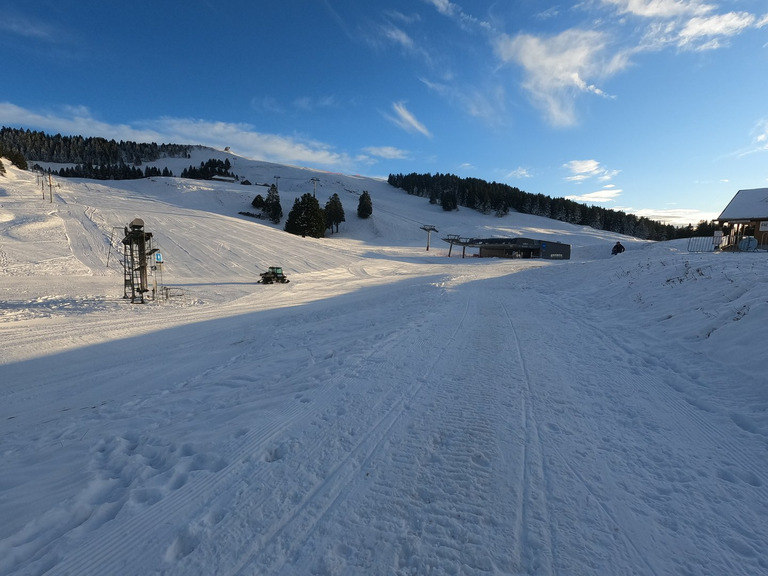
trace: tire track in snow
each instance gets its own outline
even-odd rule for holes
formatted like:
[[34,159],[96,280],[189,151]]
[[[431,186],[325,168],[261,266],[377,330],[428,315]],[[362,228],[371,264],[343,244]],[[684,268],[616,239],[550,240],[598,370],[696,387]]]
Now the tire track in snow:
[[[765,510],[765,484],[754,469],[755,454],[762,453],[760,438],[748,437],[743,445],[715,425],[724,414],[700,408],[686,396],[699,386],[666,360],[657,339],[646,341],[594,320],[583,303],[573,302],[571,307],[549,294],[540,292],[525,301],[532,314],[557,314],[559,332],[543,335],[560,354],[551,355],[552,366],[544,369],[550,380],[548,398],[569,420],[562,423],[551,420],[543,430],[552,467],[562,469],[566,476],[551,481],[567,486],[584,500],[584,511],[562,522],[563,547],[576,550],[595,541],[618,554],[615,564],[646,567],[647,574],[656,574],[660,559],[672,560],[682,572],[714,574],[727,570],[727,560],[736,549],[745,557],[744,575],[752,570],[765,533],[744,526],[761,526],[759,519]],[[604,379],[582,371],[579,355],[589,356],[591,372],[614,375],[614,386],[595,388]],[[586,538],[568,532],[576,521],[593,527]],[[715,369],[705,358],[695,373],[704,375]],[[675,542],[697,542],[695,550],[680,552]],[[694,521],[677,514],[689,508],[700,511]],[[718,474],[723,492],[704,479]],[[597,511],[610,521],[601,523]],[[559,567],[568,558],[555,559]],[[735,510],[741,510],[738,518],[732,517]],[[745,508],[741,501],[754,503]],[[587,405],[584,396],[593,398]]]
[[[462,293],[463,312],[448,336],[421,353],[425,357],[413,375],[421,382],[388,434],[383,436],[365,460],[351,494],[342,493],[333,506],[326,508],[319,544],[311,535],[319,531],[319,522],[299,545],[305,548],[302,565],[287,564],[293,573],[366,573],[373,566],[391,565],[391,573],[533,573],[547,564],[537,559],[523,558],[521,538],[520,499],[531,497],[541,501],[541,485],[521,486],[521,480],[508,477],[508,470],[522,465],[521,422],[518,406],[520,367],[503,344],[500,350],[493,346],[476,346],[481,337],[497,342],[509,330],[505,319],[499,317],[496,303],[479,303],[478,295]],[[338,542],[334,547],[323,542]]]
[[[327,398],[317,397],[311,405],[298,399],[293,403],[288,403],[289,409],[280,411],[245,434],[238,434],[236,450],[226,466],[209,468],[203,467],[196,478],[189,478],[182,489],[176,489],[146,510],[127,520],[119,534],[108,522],[101,526],[97,537],[90,541],[76,555],[71,555],[52,568],[52,574],[67,573],[77,574],[108,573],[112,574],[129,573],[139,569],[140,562],[125,573],[126,568],[114,564],[111,559],[117,549],[123,555],[128,550],[141,548],[144,552],[142,559],[146,561],[165,557],[174,562],[178,557],[191,554],[197,544],[197,538],[193,532],[164,524],[164,518],[173,518],[186,509],[195,509],[208,494],[215,495],[208,502],[218,500],[229,491],[228,486],[240,491],[242,475],[248,477],[251,484],[261,481],[268,485],[272,469],[263,463],[254,471],[251,464],[255,454],[266,462],[283,458],[280,447],[269,456],[267,446],[278,438],[297,421],[329,404],[337,396],[329,394]],[[200,387],[210,380],[215,380],[216,373],[222,374],[222,378],[230,377],[231,369],[243,363],[250,365],[260,357],[253,358],[239,355],[198,377]],[[204,517],[218,517],[221,513],[209,510],[222,505],[214,504],[205,509]],[[270,495],[264,493],[261,500],[254,500],[251,504],[258,509]],[[144,534],[154,534],[151,542],[145,541]],[[68,531],[77,530],[80,524],[68,527]],[[58,560],[49,558],[45,562],[52,564]],[[306,374],[300,373],[298,378],[305,378]],[[374,348],[369,355],[379,352]],[[121,506],[128,500],[126,496]]]
[[[557,442],[546,442],[547,459],[552,470],[541,470],[545,478],[546,492],[553,494],[552,482],[556,469],[553,465],[557,462],[578,482],[579,486],[591,496],[590,501],[596,503],[602,515],[610,521],[610,525],[618,527],[623,525],[619,512],[612,509],[613,504],[593,489],[591,481],[587,480],[563,453]],[[575,312],[567,310],[556,303],[555,299],[539,292],[532,298],[526,298],[527,318],[532,319],[544,314],[551,315],[555,314],[562,318],[572,318],[573,325],[582,320]],[[525,371],[527,386],[526,391],[530,397],[531,414],[535,415],[535,408],[537,401],[546,399],[529,385],[537,379],[550,378],[548,374],[538,374],[534,377],[526,360],[526,354],[511,314],[505,305],[504,311],[512,329],[517,350]],[[632,566],[645,566],[649,575],[658,573],[648,560],[647,555],[635,543],[630,535],[621,530],[615,532],[614,537],[621,541]],[[537,356],[551,359],[553,366],[560,366],[561,362],[557,360],[559,353],[556,342],[537,342],[538,350],[533,347],[526,347],[529,352],[535,352]],[[567,567],[573,559],[560,557],[563,551],[553,547],[554,554],[551,558],[548,573],[552,574],[558,572],[564,563]],[[594,334],[588,332],[589,336],[585,336],[583,326],[573,333],[569,332],[570,323],[562,320],[558,325],[561,333],[570,333],[572,337],[588,339]],[[550,522],[550,541],[555,542],[559,541],[554,527]],[[542,445],[539,435],[539,426],[536,424],[536,440],[532,443],[542,449]],[[568,374],[575,368],[562,363],[563,374]],[[573,373],[572,378],[578,378],[578,373]],[[580,530],[589,530],[585,524]],[[543,453],[538,456],[543,460]],[[595,334],[601,334],[598,329]],[[556,462],[551,456],[556,456]]]
[[520,369],[520,382],[522,390],[520,410],[524,435],[520,481],[522,488],[519,500],[520,513],[517,527],[521,537],[517,540],[518,547],[517,554],[526,573],[545,574],[554,574],[552,560],[555,553],[553,544],[552,527],[548,505],[543,453],[539,433],[539,425],[535,416],[533,385],[535,378],[530,372],[520,344],[520,338],[507,306],[500,298],[499,303],[510,329],[509,351],[518,362]]
[[[107,275],[106,264],[106,252],[109,246],[109,234],[104,231],[93,218],[97,211],[95,207],[83,206],[68,203],[61,196],[58,210],[64,214],[56,214],[62,222],[71,253],[84,266],[90,270],[90,275]],[[101,259],[101,254],[105,254],[105,260]]]
[[[270,565],[269,573],[278,573],[318,530],[319,525],[326,523],[350,495],[350,486],[359,486],[373,457],[389,439],[397,425],[408,412],[407,407],[425,384],[425,377],[418,377],[415,383],[401,381],[387,393],[376,401],[371,412],[376,415],[364,434],[332,467],[315,487],[303,496],[299,505],[288,509],[287,513],[264,534],[260,536],[243,559],[239,561],[233,573],[244,574],[256,566],[263,570]],[[374,380],[388,374],[397,375],[401,370],[391,358],[402,358],[402,354],[389,354],[392,349],[403,346],[403,336],[410,343],[410,333],[398,331],[389,335],[387,342],[377,345],[361,364],[363,369],[372,372],[365,377]],[[327,443],[327,436],[315,433],[315,442],[304,446],[295,457],[305,459],[322,451],[321,443]],[[338,383],[341,388],[353,387],[362,375],[356,374]],[[455,339],[467,314],[466,307],[449,340]],[[442,355],[442,351],[431,361],[430,372]],[[291,573],[297,570],[297,566],[291,566]],[[353,421],[359,421],[359,415],[355,415]],[[364,407],[355,407],[354,413]]]

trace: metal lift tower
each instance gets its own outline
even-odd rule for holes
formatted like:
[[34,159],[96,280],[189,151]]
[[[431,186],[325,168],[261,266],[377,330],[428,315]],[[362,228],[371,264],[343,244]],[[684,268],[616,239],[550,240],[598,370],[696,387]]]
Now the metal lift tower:
[[148,255],[154,252],[151,248],[152,233],[144,232],[144,221],[136,217],[125,229],[125,236],[122,242],[124,246],[123,254],[124,258],[124,298],[130,298],[131,303],[144,303],[144,294],[149,291],[148,284]]

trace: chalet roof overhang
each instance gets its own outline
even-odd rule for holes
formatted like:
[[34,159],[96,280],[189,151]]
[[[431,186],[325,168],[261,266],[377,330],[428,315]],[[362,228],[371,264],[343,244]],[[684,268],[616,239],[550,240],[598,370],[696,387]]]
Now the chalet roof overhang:
[[768,188],[751,189],[739,190],[726,207],[717,219],[719,222],[742,223],[746,223],[763,220],[768,220]]

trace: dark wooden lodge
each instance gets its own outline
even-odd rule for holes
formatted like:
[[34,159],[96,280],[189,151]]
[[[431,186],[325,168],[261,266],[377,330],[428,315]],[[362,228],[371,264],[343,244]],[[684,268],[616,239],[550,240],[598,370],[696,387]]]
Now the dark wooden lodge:
[[462,257],[465,257],[466,247],[478,249],[477,257],[521,258],[564,259],[570,259],[571,245],[547,240],[540,240],[525,238],[462,238],[456,235],[450,235],[442,239],[451,244],[450,254],[454,244],[463,246]]

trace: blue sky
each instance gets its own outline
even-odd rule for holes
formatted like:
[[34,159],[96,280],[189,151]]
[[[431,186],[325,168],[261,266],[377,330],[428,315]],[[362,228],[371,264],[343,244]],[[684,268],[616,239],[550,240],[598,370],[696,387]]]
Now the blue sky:
[[90,0],[0,1],[0,125],[65,134],[222,147],[252,158],[370,176],[415,172],[448,173],[511,184],[529,192],[566,197],[677,224],[715,218],[739,188],[768,187],[768,8],[763,0],[586,0],[582,2],[403,0],[210,1],[206,0],[110,2]]

